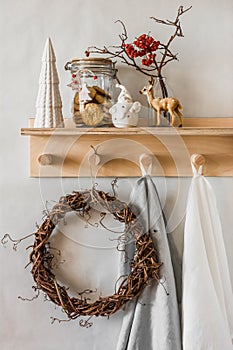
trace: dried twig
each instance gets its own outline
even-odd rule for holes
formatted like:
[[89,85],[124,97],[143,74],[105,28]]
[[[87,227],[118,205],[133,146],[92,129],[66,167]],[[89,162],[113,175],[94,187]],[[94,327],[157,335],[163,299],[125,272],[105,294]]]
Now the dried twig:
[[160,75],[161,72],[163,67],[169,62],[173,60],[177,60],[177,54],[173,54],[170,49],[170,46],[173,41],[176,37],[184,37],[183,32],[180,21],[180,16],[181,16],[192,8],[192,6],[186,9],[185,10],[181,5],[178,9],[177,15],[175,20],[173,21],[167,20],[163,20],[153,17],[149,17],[154,20],[157,24],[158,23],[174,27],[174,33],[171,35],[166,44],[160,44],[162,50],[162,57],[159,63],[158,64],[158,74]]
[[5,234],[1,240],[1,244],[4,246],[6,246],[6,245],[9,241],[13,243],[13,250],[17,250],[19,244],[24,240],[25,240],[34,235],[34,233],[28,235],[22,238],[18,239],[13,239],[10,234],[6,233],[8,234]]

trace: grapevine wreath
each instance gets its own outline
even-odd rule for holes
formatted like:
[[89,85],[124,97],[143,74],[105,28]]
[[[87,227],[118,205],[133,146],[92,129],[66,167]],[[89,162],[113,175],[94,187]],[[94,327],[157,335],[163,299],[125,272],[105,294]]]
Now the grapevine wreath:
[[[42,290],[52,302],[61,307],[67,315],[68,320],[75,319],[81,316],[110,316],[120,309],[124,304],[139,295],[146,286],[152,279],[159,280],[159,270],[161,265],[151,237],[149,233],[145,233],[139,220],[126,203],[120,201],[113,195],[92,188],[91,190],[76,192],[61,197],[58,203],[54,205],[35,234],[33,249],[30,255],[30,261],[32,264],[32,274],[38,290]],[[89,214],[91,207],[98,203],[103,209],[108,212],[118,221],[125,224],[124,232],[131,235],[135,242],[136,254],[131,265],[131,272],[124,279],[114,294],[109,296],[101,296],[94,302],[88,302],[86,298],[69,296],[66,287],[59,284],[52,270],[53,254],[50,253],[48,241],[53,231],[60,220],[65,218],[65,215],[69,212],[74,211],[82,215]]]

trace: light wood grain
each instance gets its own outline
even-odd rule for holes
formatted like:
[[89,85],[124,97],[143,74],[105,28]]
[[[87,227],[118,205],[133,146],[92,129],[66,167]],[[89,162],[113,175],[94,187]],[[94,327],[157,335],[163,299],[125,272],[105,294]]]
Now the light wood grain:
[[[233,117],[214,117],[216,118],[210,117],[204,117],[206,118],[200,117],[190,117],[188,118],[184,118],[184,123],[183,127],[213,127],[217,128],[222,127],[233,127]],[[65,118],[64,120],[66,129],[67,128],[75,128],[75,125],[72,119],[73,118]],[[29,118],[29,128],[33,128],[34,124],[34,118]]]
[[[80,128],[46,129],[22,128],[22,135],[30,135],[30,175],[34,177],[62,177],[91,176],[89,157],[93,152],[92,145],[96,150],[101,162],[92,163],[92,175],[97,176],[140,176],[139,158],[142,153],[151,154],[153,161],[152,174],[158,176],[192,176],[190,161],[190,156],[195,153],[201,154],[205,157],[206,163],[204,169],[204,176],[233,176],[233,127],[232,118],[213,118],[217,125],[210,121],[202,120],[210,118],[190,118],[195,127],[173,128],[169,127],[153,128],[129,128],[125,129],[109,128]],[[51,154],[53,160],[51,165],[40,166],[37,160],[41,154]],[[196,119],[201,122],[201,128],[197,123]],[[205,127],[206,123],[212,126]]]
[[60,136],[72,136],[79,135],[81,136],[85,134],[94,135],[142,135],[152,134],[153,135],[182,135],[180,136],[187,135],[211,135],[209,136],[216,135],[229,136],[233,135],[233,128],[208,128],[204,127],[200,128],[194,127],[178,129],[176,128],[164,128],[135,128],[125,129],[121,130],[116,128],[98,128],[92,129],[88,128],[70,129],[41,129],[21,128],[21,135],[36,136],[49,136],[53,135]]

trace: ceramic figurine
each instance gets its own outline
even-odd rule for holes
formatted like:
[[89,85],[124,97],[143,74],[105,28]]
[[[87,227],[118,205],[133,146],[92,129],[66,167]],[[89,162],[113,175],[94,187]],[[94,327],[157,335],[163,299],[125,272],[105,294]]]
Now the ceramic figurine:
[[139,112],[141,108],[141,104],[137,101],[133,102],[132,98],[127,90],[123,85],[118,84],[115,86],[121,89],[121,91],[118,97],[117,103],[112,106],[109,111],[111,113],[112,117],[112,121],[114,126],[120,128],[128,127],[137,126],[138,122],[138,112]]
[[35,128],[51,128],[64,127],[64,122],[62,112],[62,103],[60,94],[59,89],[59,80],[57,71],[56,66],[56,59],[52,43],[49,37],[46,42],[42,58],[42,66],[40,75],[39,80],[39,89],[36,102],[36,115],[34,125]]
[[176,115],[178,116],[180,122],[179,127],[182,127],[183,123],[182,112],[181,114],[180,109],[182,109],[182,106],[178,99],[171,97],[164,98],[154,97],[153,88],[154,84],[154,80],[152,77],[151,79],[141,91],[140,89],[140,93],[147,96],[148,102],[151,107],[157,112],[157,121],[155,124],[160,127],[161,121],[160,115],[161,111],[169,112],[171,116],[171,125],[175,127],[175,123]]

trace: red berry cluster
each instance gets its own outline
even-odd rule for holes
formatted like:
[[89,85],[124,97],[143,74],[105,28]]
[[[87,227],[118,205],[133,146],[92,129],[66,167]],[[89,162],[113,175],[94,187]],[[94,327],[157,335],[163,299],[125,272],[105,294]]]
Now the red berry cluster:
[[134,42],[135,46],[146,51],[147,52],[153,52],[157,50],[159,46],[160,42],[155,40],[153,37],[145,34],[142,34],[141,36],[137,38]]
[[139,57],[144,57],[142,60],[142,64],[148,66],[149,66],[153,63],[156,56],[155,52],[158,48],[160,44],[160,42],[155,40],[153,37],[145,34],[143,34],[137,38],[133,43],[134,44],[127,44],[123,43],[122,46],[125,50],[125,51],[129,58],[133,59]]

